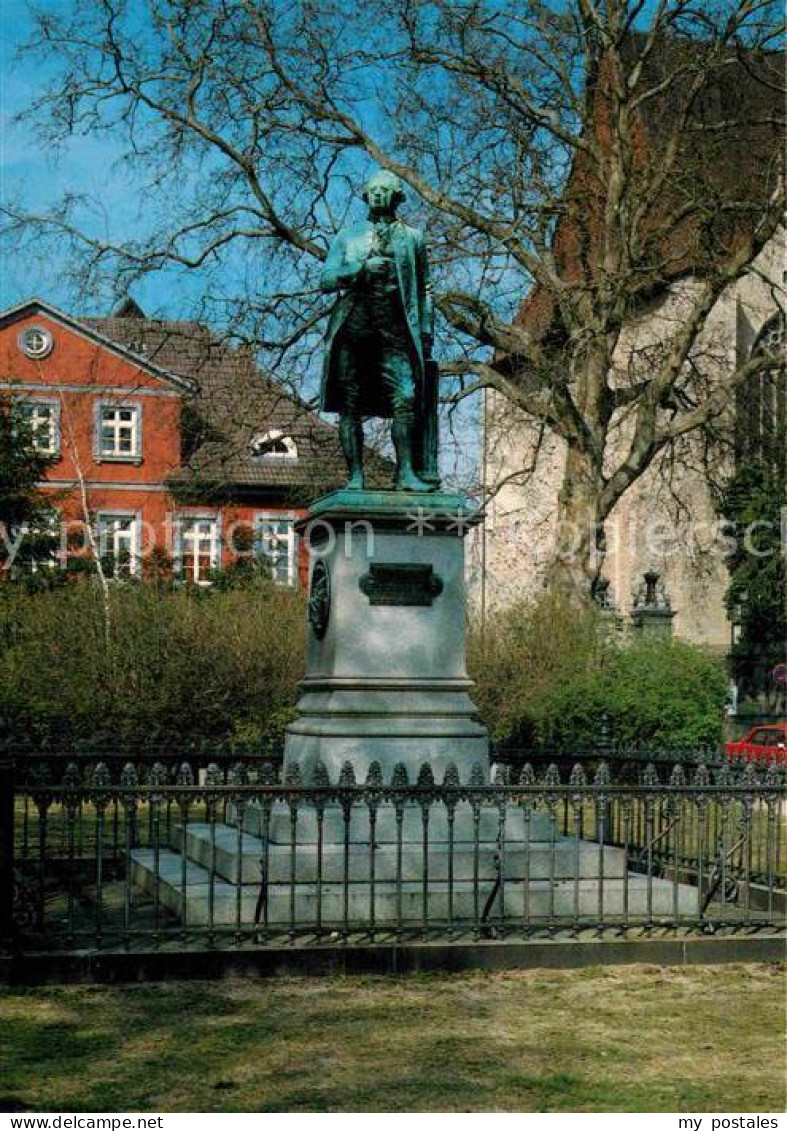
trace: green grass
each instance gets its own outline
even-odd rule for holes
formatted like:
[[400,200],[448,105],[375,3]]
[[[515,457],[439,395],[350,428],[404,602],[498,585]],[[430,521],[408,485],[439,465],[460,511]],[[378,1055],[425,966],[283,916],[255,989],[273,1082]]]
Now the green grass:
[[786,1100],[782,1045],[785,1029],[784,969],[773,965],[739,965],[689,968],[638,967],[483,974],[256,981],[232,979],[211,983],[168,983],[121,987],[70,987],[0,990],[0,1110],[66,1111],[334,1111],[338,1112],[497,1111],[782,1111]]

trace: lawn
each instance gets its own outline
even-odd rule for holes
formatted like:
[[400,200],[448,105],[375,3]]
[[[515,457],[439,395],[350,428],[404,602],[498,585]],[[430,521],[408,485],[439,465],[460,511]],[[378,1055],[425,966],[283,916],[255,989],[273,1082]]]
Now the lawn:
[[633,967],[482,974],[260,981],[231,979],[209,983],[168,983],[114,987],[70,987],[0,990],[0,1110],[65,1111],[256,1111],[392,1112],[399,1111],[783,1111],[786,1097],[782,1044],[785,1030],[785,981],[782,967],[762,964],[687,968]]

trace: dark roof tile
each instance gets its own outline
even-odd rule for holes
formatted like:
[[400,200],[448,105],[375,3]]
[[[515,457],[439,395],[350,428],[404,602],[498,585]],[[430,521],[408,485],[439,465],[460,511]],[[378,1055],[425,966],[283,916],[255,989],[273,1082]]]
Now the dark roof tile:
[[[194,321],[164,321],[145,319],[135,312],[126,317],[82,317],[78,321],[171,372],[192,378],[200,389],[184,422],[184,466],[171,478],[178,483],[277,489],[307,499],[344,483],[346,471],[336,428],[322,420],[317,413],[258,368],[249,348],[237,348],[216,339],[206,327]],[[298,459],[266,458],[252,455],[250,446],[254,438],[274,430],[291,437],[297,446]],[[365,460],[371,486],[389,485],[392,471],[392,463],[371,449]]]

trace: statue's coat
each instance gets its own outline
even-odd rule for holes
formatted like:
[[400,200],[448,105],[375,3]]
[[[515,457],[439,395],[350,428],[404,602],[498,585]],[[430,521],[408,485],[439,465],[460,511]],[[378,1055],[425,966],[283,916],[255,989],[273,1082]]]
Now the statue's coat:
[[[353,285],[373,247],[375,227],[371,221],[364,221],[339,232],[333,242],[322,274],[321,287],[326,292],[339,291],[340,295],[331,313],[327,330],[320,405],[326,412],[340,412],[342,408],[341,393],[337,388],[335,359],[337,338],[358,295]],[[394,220],[389,244],[394,255],[399,292],[412,346],[414,375],[417,391],[417,403],[422,404],[424,385],[424,364],[423,337],[433,338],[434,317],[432,293],[424,237],[420,230]],[[390,407],[385,402],[380,385],[371,380],[361,389],[360,416],[390,416]]]

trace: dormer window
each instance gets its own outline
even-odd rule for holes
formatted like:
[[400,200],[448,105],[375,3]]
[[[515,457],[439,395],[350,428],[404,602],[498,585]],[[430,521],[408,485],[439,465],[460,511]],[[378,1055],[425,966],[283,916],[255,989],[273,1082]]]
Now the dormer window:
[[266,433],[254,437],[249,446],[252,457],[256,459],[273,460],[296,460],[298,456],[297,447],[292,437],[278,430],[272,430]]

